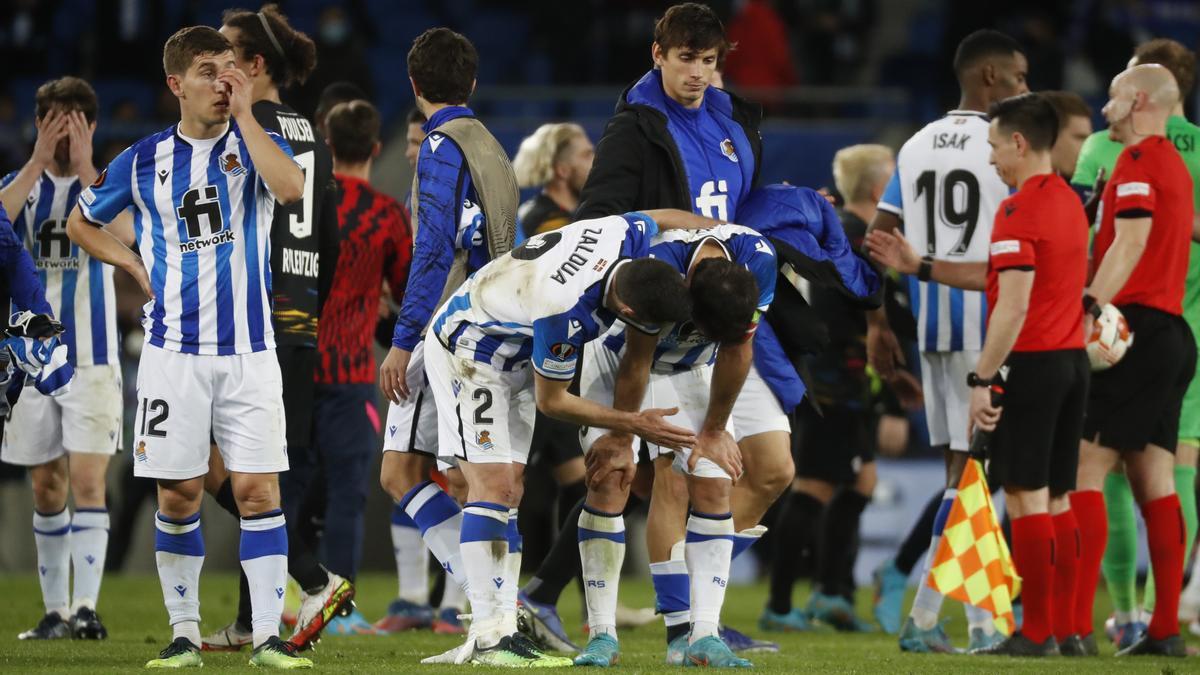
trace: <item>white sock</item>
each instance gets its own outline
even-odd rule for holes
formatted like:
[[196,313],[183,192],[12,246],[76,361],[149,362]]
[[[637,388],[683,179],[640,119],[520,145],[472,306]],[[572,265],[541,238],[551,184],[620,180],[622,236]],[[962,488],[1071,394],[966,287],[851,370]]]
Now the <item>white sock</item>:
[[1196,555],[1193,559],[1191,573],[1188,584],[1184,588],[1182,595],[1191,605],[1200,605],[1200,555]]
[[284,604],[284,598],[287,581],[287,557],[288,547],[285,518],[280,508],[265,513],[241,519],[241,535],[239,551],[242,568],[246,575],[251,599],[253,643],[257,647],[279,633],[279,624]]
[[452,609],[461,614],[467,607],[467,599],[465,589],[451,577],[445,582],[441,603],[439,609]]
[[184,636],[198,648],[201,644],[200,630],[199,593],[200,572],[204,561],[204,542],[200,528],[200,512],[181,519],[171,519],[158,512],[155,517],[156,531],[155,544],[157,568],[165,604],[173,630],[173,640]]
[[517,598],[519,587],[519,580],[523,554],[523,539],[519,530],[517,508],[510,508],[506,532],[508,544],[508,551],[505,561],[504,572],[505,579],[497,594],[498,607],[503,618],[502,633],[508,635],[517,633]]
[[435,483],[428,481],[413,488],[401,501],[404,510],[418,526],[426,546],[456,583],[465,588],[468,579],[463,569],[463,559],[460,545],[463,514],[456,502]]
[[398,598],[419,605],[429,605],[428,560],[428,553],[419,528],[403,509],[398,506],[393,507],[392,516],[391,533],[398,575]]
[[921,580],[909,615],[918,629],[931,630],[937,623],[944,596],[929,584],[929,576],[944,527],[957,492],[957,488],[948,488],[944,491],[942,503],[935,518],[930,547],[926,558]]
[[986,635],[992,635],[995,631],[995,627],[992,614],[985,609],[979,607],[964,603],[964,607],[968,624],[968,630],[977,629],[983,630]]
[[70,544],[74,573],[74,595],[72,608],[75,612],[81,607],[95,608],[102,580],[107,548],[110,522],[107,509],[77,508],[72,520]]
[[730,567],[734,529],[732,515],[728,513],[714,516],[693,512],[688,517],[685,544],[685,558],[691,582],[691,610],[692,630],[690,638],[691,643],[708,636],[718,636],[721,610],[723,604]]
[[606,634],[617,637],[615,613],[618,601],[619,580],[625,552],[625,529],[622,515],[606,513],[594,510],[585,505],[578,519],[578,539],[587,608],[590,637]]
[[65,508],[56,514],[44,515],[35,510],[33,516],[33,528],[37,552],[39,579],[46,613],[57,612],[65,621],[69,616],[70,590],[70,531],[71,513]]
[[[467,584],[466,588],[472,609],[472,633],[476,632],[475,626],[499,629],[503,611],[500,604],[501,593],[506,582],[506,564],[509,546],[507,532],[508,508],[499,504],[484,502],[471,502],[463,509],[460,547]],[[490,647],[504,635],[497,632],[477,635],[480,647]]]

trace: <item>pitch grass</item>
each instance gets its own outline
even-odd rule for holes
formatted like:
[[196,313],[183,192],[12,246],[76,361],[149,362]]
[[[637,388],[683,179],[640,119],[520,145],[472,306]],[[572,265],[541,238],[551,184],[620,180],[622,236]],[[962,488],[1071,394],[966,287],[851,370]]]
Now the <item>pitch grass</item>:
[[[0,577],[0,671],[16,673],[90,672],[95,673],[138,672],[171,638],[156,577],[110,575],[104,580],[100,612],[111,634],[107,642],[23,642],[16,639],[17,633],[34,625],[42,613],[40,594],[34,575]],[[1099,659],[1022,660],[960,656],[900,654],[894,637],[882,634],[840,634],[826,629],[804,634],[771,634],[783,647],[779,654],[753,654],[756,671],[771,673],[957,673],[1034,672],[1107,673],[1112,671],[1170,673],[1200,672],[1200,659],[1112,659],[1112,647],[1102,644]],[[388,636],[326,637],[310,655],[320,671],[344,673],[406,672],[417,675],[464,671],[463,667],[420,666],[420,658],[454,647],[458,638],[422,632]],[[662,625],[657,623],[622,633],[623,659],[617,671],[631,674],[673,671],[662,663],[664,648]],[[205,574],[201,588],[204,632],[210,632],[232,619],[236,610],[236,577],[225,573]],[[730,587],[724,615],[728,623],[760,636],[756,623],[766,597],[766,586],[761,585]],[[358,605],[370,621],[382,615],[395,590],[394,575],[370,574],[360,579]],[[249,650],[237,654],[205,653],[205,671],[248,670]],[[574,636],[582,642],[579,594],[572,586],[564,596],[561,612]],[[622,585],[622,601],[631,606],[652,606],[652,592],[648,581],[628,581]],[[965,646],[965,621],[957,603],[947,603],[948,628],[957,645]],[[862,616],[870,616],[870,589],[861,589],[857,602]],[[1103,597],[1096,613],[1098,620],[1107,615],[1107,597]],[[798,602],[807,599],[807,587],[797,588]]]

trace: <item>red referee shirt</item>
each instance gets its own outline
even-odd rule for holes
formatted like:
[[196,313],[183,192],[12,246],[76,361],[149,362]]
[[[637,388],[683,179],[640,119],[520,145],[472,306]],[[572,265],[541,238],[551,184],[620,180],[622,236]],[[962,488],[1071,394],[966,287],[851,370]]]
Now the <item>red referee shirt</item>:
[[387,281],[393,293],[401,295],[406,287],[412,251],[411,231],[407,215],[400,202],[372,188],[366,181],[335,173],[340,199],[337,210],[340,242],[340,251],[332,288],[323,308],[318,333],[319,357],[314,381],[323,384],[369,384],[375,382],[376,372],[373,345],[383,281]]
[[1187,168],[1171,141],[1161,136],[1153,136],[1124,149],[1118,159],[1102,196],[1100,225],[1094,240],[1095,269],[1099,267],[1115,237],[1115,218],[1152,217],[1152,225],[1143,254],[1126,283],[1111,301],[1115,305],[1137,304],[1154,308],[1175,315],[1181,315],[1189,257],[1193,217],[1193,184]]
[[1087,277],[1087,219],[1077,193],[1057,174],[1044,174],[1028,178],[1017,192],[1003,201],[995,217],[991,239],[987,285],[989,319],[998,297],[998,275],[1005,270],[1018,269],[1034,271],[1034,279],[1027,315],[1013,352],[1029,352],[1084,348],[1082,297]]

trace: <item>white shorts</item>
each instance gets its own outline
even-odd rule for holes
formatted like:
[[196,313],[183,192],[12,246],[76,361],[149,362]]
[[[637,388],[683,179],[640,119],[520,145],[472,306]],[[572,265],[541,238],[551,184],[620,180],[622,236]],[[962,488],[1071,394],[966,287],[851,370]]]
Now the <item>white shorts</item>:
[[486,363],[463,359],[450,354],[431,333],[424,341],[426,373],[436,404],[438,419],[438,457],[452,456],[471,463],[527,463],[536,411],[534,392],[533,368],[527,366],[515,371],[500,371]]
[[61,457],[65,452],[113,455],[121,448],[123,400],[120,367],[114,364],[77,367],[68,391],[57,397],[43,395],[30,385],[25,388],[6,425],[0,459],[14,465],[35,466],[47,463]]
[[424,342],[420,342],[414,347],[406,373],[406,380],[413,395],[399,403],[389,403],[383,446],[383,451],[424,454],[437,457],[437,407],[425,373]]
[[976,367],[980,352],[972,349],[958,352],[920,352],[922,384],[924,391],[924,405],[931,446],[949,446],[952,451],[966,452],[970,446],[967,433],[969,413],[969,393],[966,381],[967,375]]
[[[641,408],[679,408],[679,413],[663,419],[673,424],[697,432],[701,429],[706,415],[710,394],[712,367],[701,366],[686,370],[667,373],[651,372]],[[581,380],[581,397],[611,406],[619,356],[595,340],[586,345]],[[686,470],[691,451],[687,448],[677,451],[647,442],[650,459],[673,454],[675,469],[683,473],[705,478],[731,478],[720,467],[706,459],[699,460],[694,471]],[[581,446],[586,453],[593,443],[609,430],[588,427],[581,429]]]
[[731,416],[735,438],[738,442],[747,437],[769,432],[780,431],[787,433],[791,431],[788,415],[784,412],[778,400],[758,371],[756,366],[752,363],[740,393],[734,405]]
[[239,355],[193,355],[166,350],[145,343],[140,359],[137,380],[138,401],[135,419],[134,456],[134,476],[176,480],[193,478],[208,473],[210,449],[210,430],[228,470],[247,473],[278,473],[288,469],[281,373],[274,349]]

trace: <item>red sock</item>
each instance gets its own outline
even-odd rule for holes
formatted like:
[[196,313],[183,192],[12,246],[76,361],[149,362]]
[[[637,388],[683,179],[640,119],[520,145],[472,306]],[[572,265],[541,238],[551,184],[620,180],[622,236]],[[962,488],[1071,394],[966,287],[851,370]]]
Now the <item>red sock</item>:
[[1055,533],[1052,519],[1048,513],[1038,513],[1012,520],[1013,556],[1017,571],[1022,578],[1023,623],[1020,632],[1034,643],[1041,644],[1053,633],[1052,598],[1055,571],[1053,557]]
[[1156,604],[1148,629],[1149,638],[1157,640],[1179,634],[1178,615],[1178,606],[1182,583],[1185,546],[1185,527],[1180,503],[1176,493],[1141,505],[1141,509],[1147,530],[1147,538],[1156,586]]
[[1093,608],[1103,555],[1107,544],[1107,517],[1103,493],[1095,490],[1071,492],[1070,502],[1079,526],[1080,542],[1080,557],[1076,582],[1075,603],[1075,632],[1082,637],[1090,636],[1094,631]]
[[1069,511],[1053,516],[1055,535],[1055,577],[1053,599],[1053,630],[1056,640],[1060,643],[1075,632],[1075,602],[1076,590],[1075,586],[1080,560],[1080,528],[1073,511]]

